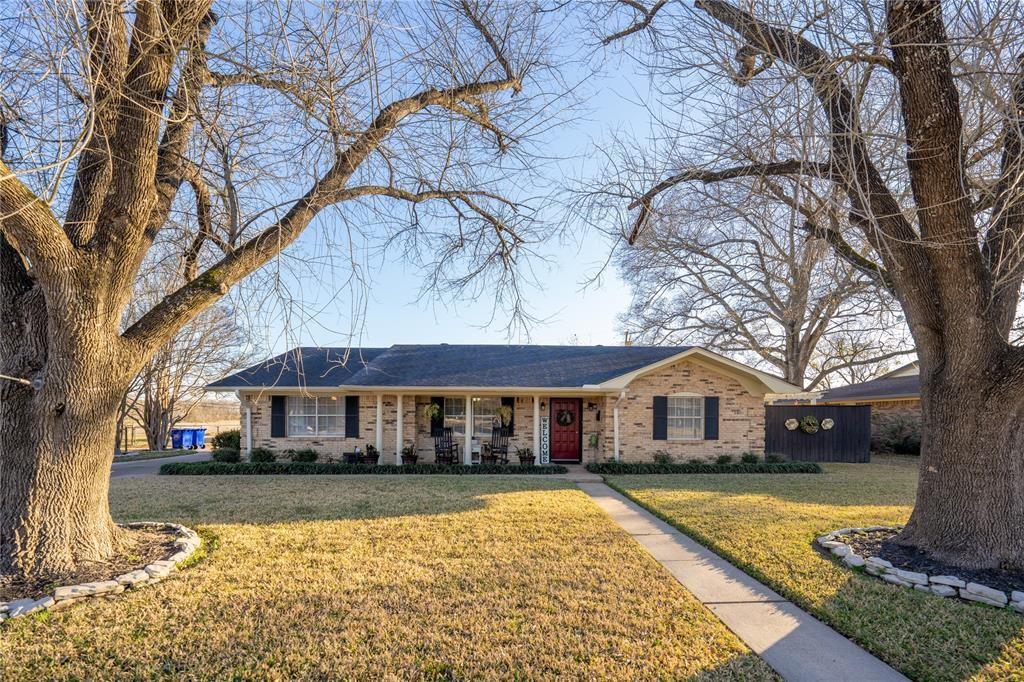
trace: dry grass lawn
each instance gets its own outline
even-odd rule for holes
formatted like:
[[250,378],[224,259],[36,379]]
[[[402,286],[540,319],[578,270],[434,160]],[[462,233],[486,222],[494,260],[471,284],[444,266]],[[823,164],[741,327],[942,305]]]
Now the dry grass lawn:
[[828,464],[824,475],[755,476],[751,475],[622,476],[609,479],[611,484],[828,623],[914,680],[1024,680],[1024,618],[1012,612],[923,594],[886,584],[866,575],[854,574],[814,549],[812,539],[826,531],[849,526],[903,523],[912,509],[916,482],[916,459],[893,457],[876,459],[871,465]]
[[118,520],[172,520],[198,527],[214,546],[202,561],[160,585],[55,613],[9,622],[0,628],[0,679],[507,679],[773,679],[773,673],[580,492],[563,481],[495,477],[162,477],[114,479],[110,498]]

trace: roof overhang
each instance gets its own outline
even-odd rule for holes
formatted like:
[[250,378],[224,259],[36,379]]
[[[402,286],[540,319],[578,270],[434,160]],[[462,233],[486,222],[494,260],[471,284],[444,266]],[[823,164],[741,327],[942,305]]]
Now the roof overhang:
[[699,347],[692,347],[676,354],[597,384],[578,386],[532,386],[409,386],[387,385],[378,386],[352,385],[289,387],[265,386],[208,386],[204,389],[209,392],[261,392],[273,391],[280,394],[305,394],[328,393],[377,394],[382,393],[425,394],[526,395],[554,394],[563,395],[597,394],[615,394],[621,392],[637,377],[683,360],[687,360],[703,367],[735,378],[747,390],[754,395],[802,393],[803,389],[779,378]]
[[834,405],[845,404],[857,404],[894,401],[892,402],[920,400],[920,395],[916,393],[914,394],[884,395],[868,396],[860,396],[844,398],[824,399],[819,400],[817,404],[830,404]]
[[625,389],[634,379],[663,367],[668,366],[683,360],[687,360],[704,367],[736,378],[743,387],[753,394],[762,395],[769,393],[785,394],[792,393],[802,393],[803,389],[774,376],[699,347],[692,347],[677,354],[598,384],[599,388],[612,391]]

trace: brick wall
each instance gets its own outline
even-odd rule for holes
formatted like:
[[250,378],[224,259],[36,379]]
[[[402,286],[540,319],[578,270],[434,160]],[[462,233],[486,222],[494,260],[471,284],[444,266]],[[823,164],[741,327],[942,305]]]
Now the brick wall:
[[[246,438],[245,407],[252,408],[252,427],[253,431],[252,446],[256,448],[265,448],[278,452],[288,449],[299,449],[312,448],[318,451],[322,457],[329,457],[340,460],[344,452],[353,452],[357,446],[363,451],[367,443],[371,444],[375,442],[376,400],[373,396],[362,396],[360,400],[359,438],[329,437],[308,438],[304,437],[294,437],[276,438],[271,437],[271,393],[242,394],[241,399],[242,413],[241,422],[242,447],[245,448]],[[386,396],[384,404],[384,425],[385,443],[394,443],[396,422],[394,396]],[[392,444],[390,460],[387,455],[388,449],[382,452],[381,463],[394,463]]]
[[896,421],[903,420],[920,424],[921,418],[921,406],[919,398],[914,400],[890,401],[884,401],[871,403],[871,424],[872,432],[875,433]]
[[[736,379],[685,359],[634,380],[620,404],[620,448],[623,461],[651,460],[657,450],[665,451],[682,461],[696,457],[711,458],[724,453],[737,455],[745,451],[764,452],[764,408],[762,398],[749,393]],[[252,408],[253,446],[276,450],[313,448],[323,456],[341,460],[343,453],[375,443],[376,396],[360,395],[360,437],[272,438],[270,434],[271,393],[242,394],[242,440],[245,444],[245,407]],[[652,435],[653,397],[682,392],[719,397],[719,441],[654,441]],[[583,409],[582,458],[585,463],[612,458],[613,438],[612,409],[614,398],[581,395]],[[403,397],[404,442],[415,445],[420,462],[434,462],[434,445],[429,421],[423,417],[422,409],[431,402],[429,395]],[[514,409],[514,433],[510,441],[510,460],[516,462],[515,447],[533,447],[533,395],[516,397]],[[385,395],[383,402],[383,443],[380,462],[390,464],[396,461],[397,410],[395,395]],[[545,408],[542,415],[549,411],[550,396],[541,396]],[[461,454],[465,440],[457,438]],[[596,445],[591,445],[592,435],[596,437]]]
[[[689,360],[683,360],[637,378],[628,386],[626,396],[619,404],[620,416],[620,449],[622,461],[650,461],[657,451],[665,451],[678,461],[685,461],[692,458],[713,458],[722,454],[738,455],[747,451],[764,453],[764,405],[762,396],[751,394],[736,379]],[[719,396],[719,440],[704,441],[654,440],[652,435],[653,397],[671,395],[676,393],[694,393],[700,396]],[[613,401],[609,400],[609,420]],[[609,443],[607,450],[610,456],[612,447]],[[609,423],[608,440],[612,438]]]

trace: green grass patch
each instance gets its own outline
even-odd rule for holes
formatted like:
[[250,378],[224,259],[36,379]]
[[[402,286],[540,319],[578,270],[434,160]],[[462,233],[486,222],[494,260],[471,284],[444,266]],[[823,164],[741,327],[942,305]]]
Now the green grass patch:
[[1024,619],[1013,612],[915,592],[848,569],[812,546],[815,536],[843,527],[901,524],[908,519],[914,501],[918,460],[914,457],[875,457],[872,464],[824,464],[823,476],[624,476],[608,479],[611,485],[807,610],[911,678],[919,680],[1024,680]]
[[0,626],[0,680],[166,679],[539,680],[770,680],[773,672],[569,481],[540,477],[287,477],[142,477],[113,479],[109,499],[117,521],[156,519],[183,523],[201,532],[208,553],[199,563],[159,584],[106,599],[88,600],[42,619],[17,619]]
[[593,473],[607,475],[686,474],[793,474],[797,473],[808,474],[822,473],[822,468],[817,462],[792,462],[778,463],[733,463],[727,464],[705,463],[667,463],[645,462],[604,462],[587,464],[586,469]]
[[158,472],[163,475],[471,475],[494,474],[537,475],[564,474],[569,470],[559,465],[534,466],[530,465],[447,465],[427,464],[405,465],[384,465],[302,462],[244,462],[236,463],[214,462],[183,462],[163,464]]

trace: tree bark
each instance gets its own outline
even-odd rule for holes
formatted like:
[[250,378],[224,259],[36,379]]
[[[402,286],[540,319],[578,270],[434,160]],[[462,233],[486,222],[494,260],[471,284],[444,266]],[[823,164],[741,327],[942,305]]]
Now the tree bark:
[[[5,391],[0,406],[0,450],[3,454],[0,470],[0,575],[41,576],[66,574],[84,562],[105,561],[118,549],[119,533],[109,513],[108,498],[109,473],[114,451],[118,393],[101,374],[72,370],[58,374],[51,368],[47,373],[53,384],[38,391],[20,384]],[[74,387],[66,392],[63,386]]]
[[110,468],[114,452],[118,408],[132,371],[117,337],[109,332],[111,316],[105,312],[103,287],[96,286],[89,296],[76,299],[67,295],[68,281],[54,286],[47,296],[28,279],[17,297],[18,313],[5,318],[0,335],[1,373],[29,381],[31,385],[16,381],[0,380],[0,576],[11,573],[22,577],[61,576],[84,562],[105,561],[117,550],[119,534],[110,516],[107,498]]
[[927,552],[937,559],[967,568],[1024,568],[1024,470],[1024,382],[1015,374],[1002,371],[996,367],[957,377],[945,370],[928,374],[923,362],[921,378],[923,422],[922,450],[916,503],[912,515],[899,540]]

